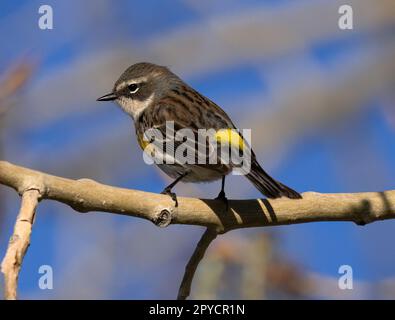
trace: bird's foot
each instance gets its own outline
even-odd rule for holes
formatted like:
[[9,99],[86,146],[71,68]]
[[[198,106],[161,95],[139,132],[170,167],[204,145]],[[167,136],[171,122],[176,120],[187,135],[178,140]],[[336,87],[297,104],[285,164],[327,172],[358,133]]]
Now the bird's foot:
[[161,194],[168,195],[170,196],[175,203],[175,207],[178,207],[178,203],[177,196],[175,193],[171,191],[171,188],[165,188],[161,193]]
[[220,201],[224,202],[226,209],[227,212],[229,208],[229,203],[224,191],[222,190],[221,190],[217,197],[216,196],[215,200],[222,200]]

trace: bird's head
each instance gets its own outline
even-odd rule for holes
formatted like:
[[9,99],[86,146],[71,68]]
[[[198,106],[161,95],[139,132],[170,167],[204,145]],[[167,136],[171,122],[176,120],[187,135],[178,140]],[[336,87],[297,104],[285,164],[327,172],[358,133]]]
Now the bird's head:
[[124,111],[135,119],[136,119],[141,112],[164,96],[175,84],[180,81],[178,77],[171,72],[168,68],[150,63],[143,62],[132,65],[125,71],[115,83],[112,92],[97,99],[97,101],[116,101]]

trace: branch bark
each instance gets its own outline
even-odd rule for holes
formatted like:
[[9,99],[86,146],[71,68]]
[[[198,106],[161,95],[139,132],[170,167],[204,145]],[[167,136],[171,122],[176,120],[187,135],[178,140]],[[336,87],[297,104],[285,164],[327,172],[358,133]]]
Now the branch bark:
[[214,228],[219,233],[239,228],[295,224],[300,223],[324,221],[351,221],[357,224],[362,225],[375,221],[395,218],[395,190],[379,192],[324,194],[313,192],[303,192],[303,199],[293,200],[281,198],[273,200],[263,199],[239,200],[229,200],[229,208],[227,212],[222,201],[214,200],[178,197],[179,206],[175,207],[173,202],[169,196],[135,190],[131,190],[104,185],[88,179],[74,180],[54,176],[15,165],[4,161],[0,161],[0,183],[13,188],[21,194],[27,189],[35,189],[39,191],[42,199],[54,200],[68,205],[78,212],[100,211],[144,218],[162,227],[172,224],[183,224],[196,225]]
[[285,225],[310,222],[327,221],[352,221],[359,225],[363,225],[376,221],[395,218],[395,191],[334,194],[322,194],[314,192],[305,192],[302,199],[295,200],[285,199],[276,199],[228,200],[228,211],[223,201],[178,197],[178,207],[174,206],[173,200],[167,196],[135,190],[130,190],[104,185],[89,179],[73,180],[51,175],[12,164],[4,161],[0,161],[0,183],[16,190],[22,197],[21,211],[16,222],[14,234],[2,266],[2,270],[6,277],[6,295],[10,298],[16,298],[16,283],[22,260],[30,241],[30,235],[35,209],[39,198],[53,200],[64,203],[79,212],[100,211],[137,217],[149,220],[162,228],[171,224],[184,224],[206,226],[207,230],[198,244],[186,268],[178,296],[179,299],[185,299],[189,294],[192,280],[197,267],[209,245],[218,234],[234,229],[250,227]]
[[11,236],[6,253],[1,265],[1,270],[5,278],[5,299],[10,300],[15,300],[17,297],[17,282],[24,257],[30,244],[30,240],[36,209],[40,195],[38,190],[33,189],[31,190],[27,190],[23,193],[22,198],[21,208],[15,223],[13,235]]

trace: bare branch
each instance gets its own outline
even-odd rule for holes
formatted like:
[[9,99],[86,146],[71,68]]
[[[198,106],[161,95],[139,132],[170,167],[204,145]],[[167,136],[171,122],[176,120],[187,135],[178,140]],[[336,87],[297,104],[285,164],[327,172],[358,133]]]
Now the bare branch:
[[187,265],[186,266],[185,271],[179,290],[177,300],[185,300],[189,296],[191,288],[192,281],[199,263],[203,258],[206,251],[211,242],[216,238],[218,234],[215,229],[208,228],[202,236],[195,249]]
[[303,199],[293,200],[282,198],[273,200],[263,199],[241,200],[230,200],[227,212],[222,201],[181,197],[178,198],[179,206],[175,209],[174,202],[167,196],[135,190],[125,189],[104,185],[88,179],[74,180],[58,177],[11,164],[0,160],[0,183],[13,188],[21,194],[26,190],[34,188],[40,191],[42,199],[50,199],[64,203],[81,212],[98,211],[114,213],[138,217],[149,220],[162,227],[172,224],[184,224],[204,226],[214,228],[220,233],[239,228],[295,224],[299,223],[323,221],[352,221],[361,225],[375,221],[395,218],[395,191],[354,193],[342,194],[322,194],[314,192],[303,192]]
[[293,200],[283,198],[272,200],[263,199],[241,200],[229,200],[229,211],[226,211],[223,201],[178,197],[178,207],[174,207],[174,202],[167,196],[135,190],[130,190],[104,185],[88,179],[74,180],[54,176],[15,165],[4,161],[0,161],[0,183],[13,188],[23,195],[21,210],[16,223],[14,233],[2,265],[2,270],[6,278],[6,299],[16,299],[16,284],[23,257],[28,247],[35,209],[39,198],[54,200],[67,204],[75,210],[80,212],[99,211],[121,214],[147,219],[162,227],[172,224],[185,224],[206,226],[207,230],[202,237],[186,267],[185,273],[179,290],[178,299],[185,299],[189,294],[192,280],[197,267],[210,243],[215,239],[217,235],[233,229],[250,227],[282,225],[321,221],[352,221],[359,225],[363,225],[375,221],[395,218],[395,191],[336,194],[323,194],[312,192],[303,193],[303,199]]
[[5,277],[5,299],[10,300],[15,300],[17,297],[17,283],[23,259],[30,244],[30,240],[36,209],[40,195],[39,191],[35,189],[27,190],[23,193],[20,211],[17,217],[13,234],[10,239],[7,251],[1,265],[1,270]]

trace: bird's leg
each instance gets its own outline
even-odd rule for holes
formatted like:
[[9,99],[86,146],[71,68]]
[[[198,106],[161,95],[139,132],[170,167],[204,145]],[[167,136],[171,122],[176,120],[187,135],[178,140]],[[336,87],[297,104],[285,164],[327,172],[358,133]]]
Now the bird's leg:
[[221,186],[221,190],[217,197],[214,199],[219,200],[220,200],[224,202],[226,206],[226,210],[228,210],[229,206],[228,200],[225,194],[224,188],[225,186],[225,176],[223,176],[222,179]]
[[178,207],[178,203],[176,194],[170,190],[176,185],[176,184],[188,174],[188,171],[187,171],[182,174],[181,174],[170,184],[166,187],[164,189],[161,193],[162,194],[169,195],[175,203],[175,206]]

